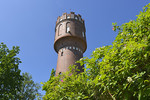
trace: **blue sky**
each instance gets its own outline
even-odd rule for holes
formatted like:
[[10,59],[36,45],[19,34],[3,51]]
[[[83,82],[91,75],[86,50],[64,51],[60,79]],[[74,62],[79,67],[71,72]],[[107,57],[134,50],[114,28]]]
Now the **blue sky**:
[[[87,49],[83,56],[89,57],[92,52],[96,48],[103,46],[110,45],[114,40],[117,35],[118,34],[112,31],[112,22],[116,22],[120,25],[131,20],[136,19],[136,14],[137,16],[141,10],[142,12],[142,7],[150,2],[149,0],[0,0],[0,42],[4,42],[10,49],[13,46],[20,46],[20,52],[18,56],[21,59],[22,63],[19,68],[20,68],[22,72],[29,72],[32,76],[34,81],[39,83],[41,82],[45,82],[49,79],[52,68],[56,68],[57,58],[57,54],[54,50],[53,47],[55,31],[55,24],[57,17],[62,15],[65,12],[70,13],[71,10],[77,14],[81,14],[83,19],[85,20],[86,31],[87,43]],[[44,94],[44,92],[41,93]]]

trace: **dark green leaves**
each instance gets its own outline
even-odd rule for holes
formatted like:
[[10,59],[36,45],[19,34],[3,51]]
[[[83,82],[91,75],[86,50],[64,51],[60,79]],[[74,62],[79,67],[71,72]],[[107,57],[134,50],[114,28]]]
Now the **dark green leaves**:
[[20,59],[17,57],[16,56],[17,53],[19,53],[19,47],[13,47],[12,50],[9,50],[7,46],[5,44],[1,43],[0,46],[0,98],[5,100],[7,99],[11,99],[12,97],[12,99],[16,97],[16,92],[19,91],[20,91],[20,89],[22,82],[23,78],[20,74],[21,71],[18,68],[19,63],[21,63]]

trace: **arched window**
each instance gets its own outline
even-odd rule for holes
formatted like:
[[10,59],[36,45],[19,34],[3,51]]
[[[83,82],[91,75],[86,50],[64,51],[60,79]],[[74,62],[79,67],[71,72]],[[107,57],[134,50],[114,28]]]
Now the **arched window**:
[[63,27],[61,23],[58,28],[58,36],[61,35],[61,34]]
[[68,14],[67,19],[70,19],[70,16]]
[[66,33],[70,33],[70,24],[69,21],[66,25]]

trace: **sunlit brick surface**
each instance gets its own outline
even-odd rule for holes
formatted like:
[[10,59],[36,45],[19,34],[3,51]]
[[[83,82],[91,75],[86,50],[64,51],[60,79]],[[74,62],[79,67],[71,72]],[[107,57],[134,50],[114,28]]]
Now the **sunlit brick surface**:
[[83,53],[85,52],[87,47],[86,40],[85,28],[84,21],[81,17],[81,15],[77,15],[72,12],[70,14],[64,13],[60,18],[59,16],[56,22],[55,33],[54,49],[58,54],[57,66],[56,71],[56,75],[59,75],[57,74],[62,73],[67,71],[70,69],[68,68],[70,65],[74,65],[76,64],[81,71],[78,72],[82,72],[83,70],[83,66],[79,66],[81,65],[74,63],[78,60],[83,57]]

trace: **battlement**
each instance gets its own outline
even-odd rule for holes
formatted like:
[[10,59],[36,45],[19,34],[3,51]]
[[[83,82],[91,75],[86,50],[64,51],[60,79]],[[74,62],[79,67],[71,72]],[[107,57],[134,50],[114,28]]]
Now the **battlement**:
[[58,23],[62,21],[68,19],[66,20],[70,20],[74,19],[80,21],[82,23],[84,23],[84,18],[83,20],[80,14],[76,15],[74,12],[70,12],[70,14],[64,13],[63,14],[63,15],[58,17],[56,23],[57,26],[57,22]]

